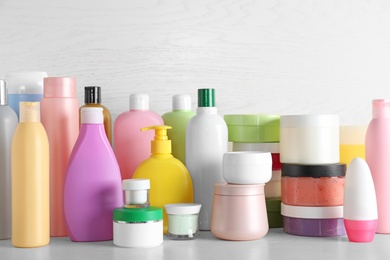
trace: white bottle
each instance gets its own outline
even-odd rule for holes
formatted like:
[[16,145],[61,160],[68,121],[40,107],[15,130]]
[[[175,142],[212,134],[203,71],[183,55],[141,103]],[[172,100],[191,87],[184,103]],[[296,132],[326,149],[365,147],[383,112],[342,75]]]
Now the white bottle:
[[212,209],[212,204],[214,193],[214,184],[218,182],[224,182],[222,170],[222,164],[223,154],[228,151],[228,130],[225,121],[217,113],[217,109],[215,106],[215,93],[214,89],[198,89],[198,104],[197,113],[188,123],[186,131],[186,165],[192,177],[194,188],[194,202],[202,204],[202,208],[199,217],[199,230],[210,230],[210,226]]
[[0,80],[0,239],[7,239],[11,238],[11,232],[12,228],[11,221],[11,155],[11,145],[14,132],[18,122],[17,116],[13,109],[8,106],[8,101],[6,85],[4,80]]

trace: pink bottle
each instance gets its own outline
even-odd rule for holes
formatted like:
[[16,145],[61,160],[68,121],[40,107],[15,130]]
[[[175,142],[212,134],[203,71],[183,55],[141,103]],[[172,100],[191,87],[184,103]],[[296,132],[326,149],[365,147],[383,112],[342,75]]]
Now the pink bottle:
[[366,161],[370,168],[376,192],[378,215],[378,222],[376,232],[379,233],[390,233],[390,152],[390,99],[379,99],[372,101],[372,119],[367,129],[365,145],[366,157]]
[[149,96],[145,94],[132,94],[130,97],[130,111],[124,112],[117,117],[114,124],[114,151],[120,168],[122,179],[130,179],[141,162],[149,158],[151,154],[151,148],[150,144],[154,137],[153,131],[142,132],[140,129],[145,127],[164,124],[162,117],[154,112],[149,110]]
[[103,121],[103,109],[99,107],[86,107],[81,109],[81,126],[79,135],[70,157],[66,175],[64,190],[64,210],[68,233],[71,241],[96,241],[111,240],[113,236],[112,213],[114,209],[123,206],[123,197],[120,172],[117,162],[110,144],[105,133]]
[[62,77],[48,77],[44,79],[44,95],[41,101],[41,121],[46,131],[49,140],[50,162],[50,236],[59,237],[67,236],[63,208],[63,190],[65,177],[65,173],[70,154],[77,138],[79,131],[79,114],[78,110],[79,104],[76,94],[76,82],[74,78]]

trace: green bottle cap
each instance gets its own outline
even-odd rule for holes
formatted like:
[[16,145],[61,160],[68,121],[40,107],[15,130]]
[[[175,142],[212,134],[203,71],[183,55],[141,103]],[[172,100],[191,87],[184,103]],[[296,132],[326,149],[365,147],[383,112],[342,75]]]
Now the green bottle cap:
[[215,90],[213,89],[198,89],[198,107],[215,107]]
[[157,221],[162,220],[163,216],[163,213],[161,208],[157,207],[149,207],[145,208],[120,208],[114,209],[113,214],[113,221],[134,222],[140,222]]

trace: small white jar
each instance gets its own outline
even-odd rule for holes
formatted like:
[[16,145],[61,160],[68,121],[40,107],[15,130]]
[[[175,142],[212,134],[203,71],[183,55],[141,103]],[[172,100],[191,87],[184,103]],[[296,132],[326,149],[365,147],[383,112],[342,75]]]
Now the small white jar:
[[339,115],[287,115],[280,117],[280,159],[281,163],[312,165],[325,164],[333,164],[339,162]]
[[199,234],[199,213],[201,208],[201,204],[191,203],[177,203],[175,204],[166,204],[165,209],[167,213],[168,219],[168,228],[167,237],[174,240],[188,240],[195,239]]
[[133,208],[137,207],[141,208],[143,207],[147,207],[150,205],[149,198],[150,180],[148,179],[125,179],[122,183],[122,188],[124,192],[125,199],[125,203],[124,207],[127,208]]
[[272,160],[271,153],[267,152],[244,151],[242,152],[230,152],[224,153],[223,158],[223,176],[226,182],[232,184],[242,184],[246,185],[255,184],[262,184],[266,183],[271,180],[272,174]]
[[148,207],[146,208],[120,208],[114,209],[113,216],[113,243],[118,246],[125,247],[154,247],[163,243],[163,213],[161,208],[157,207]]

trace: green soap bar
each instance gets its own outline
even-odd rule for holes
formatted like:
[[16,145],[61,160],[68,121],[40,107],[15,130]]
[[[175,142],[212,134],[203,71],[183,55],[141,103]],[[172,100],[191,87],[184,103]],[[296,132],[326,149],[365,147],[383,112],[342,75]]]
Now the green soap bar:
[[267,212],[269,228],[278,228],[283,227],[283,218],[281,214],[281,198],[267,198],[266,201]]

